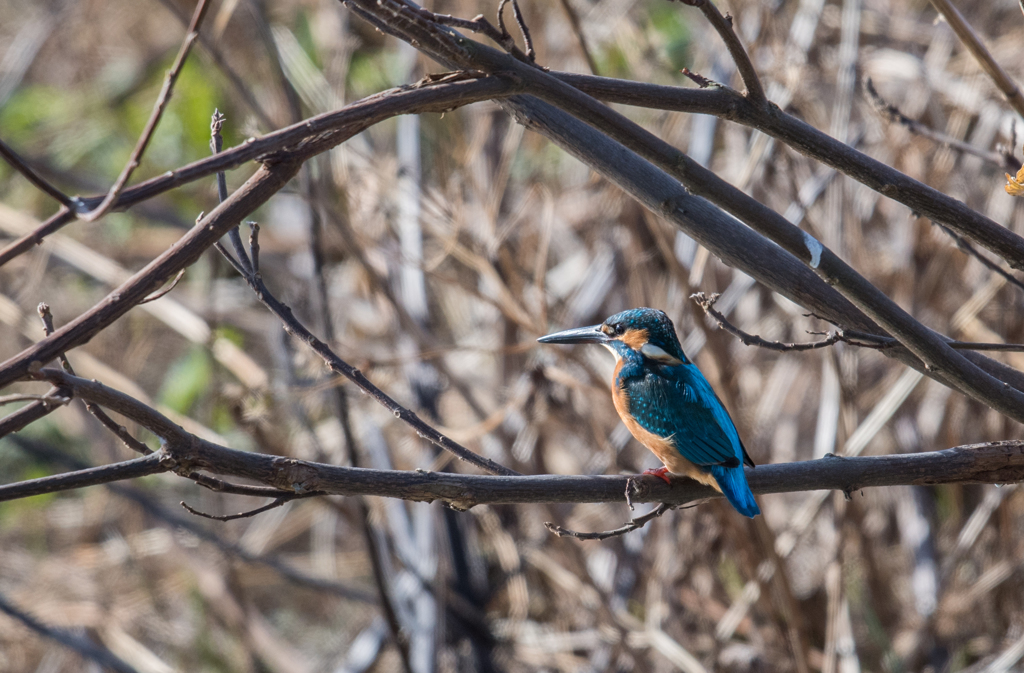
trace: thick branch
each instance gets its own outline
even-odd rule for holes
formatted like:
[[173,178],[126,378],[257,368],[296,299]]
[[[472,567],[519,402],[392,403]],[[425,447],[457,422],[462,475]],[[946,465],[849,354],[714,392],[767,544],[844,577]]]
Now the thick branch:
[[[79,379],[56,369],[40,371],[40,376],[57,381],[83,399],[113,409],[163,438],[163,448],[154,454],[111,465],[0,487],[0,501],[78,488],[167,471],[189,476],[198,471],[247,479],[278,489],[277,495],[372,495],[420,501],[442,500],[458,510],[481,504],[616,502],[658,502],[673,505],[716,496],[717,492],[690,479],[675,479],[670,485],[657,478],[617,476],[482,476],[420,471],[387,471],[329,465],[276,456],[239,451],[193,436],[165,417],[131,397],[91,380]],[[848,492],[871,486],[952,483],[1005,483],[1024,481],[1024,441],[975,445],[928,453],[860,458],[827,457],[816,461],[761,466],[746,473],[755,494],[830,489]]]
[[552,73],[558,78],[586,93],[604,101],[650,108],[714,115],[761,131],[783,142],[802,154],[842,172],[870,188],[951,229],[1007,260],[1013,268],[1024,270],[1024,239],[958,200],[920,182],[866,155],[773,106],[763,109],[754,106],[736,91],[726,88],[688,89],[567,73]]
[[[349,0],[348,5],[358,5],[364,13],[375,16],[393,32],[449,67],[474,68],[493,73],[511,74],[522,81],[527,91],[601,131],[682,182],[689,191],[715,203],[802,261],[920,359],[926,372],[1019,422],[1024,422],[1024,392],[1013,389],[949,347],[944,339],[918,322],[825,246],[768,208],[726,182],[653,134],[565,83],[496,50],[455,35],[398,0],[375,2],[368,0]],[[503,103],[515,114],[527,111],[535,118],[538,108],[527,98],[516,95]],[[663,215],[692,208],[691,199],[662,203],[659,210]]]
[[[458,510],[481,504],[626,502],[625,489],[631,485],[630,502],[658,502],[673,506],[719,496],[714,490],[686,478],[675,478],[670,485],[655,477],[537,475],[516,477],[413,471],[377,470],[336,466],[235,450],[196,438],[190,445],[175,447],[169,444],[158,453],[117,464],[0,487],[0,501],[115,481],[114,473],[125,479],[162,471],[192,469],[250,479],[296,493],[314,492],[344,496],[371,495],[417,501],[442,500]],[[759,466],[746,472],[753,493],[762,494],[817,490],[839,490],[848,493],[872,486],[925,485],[948,483],[1010,483],[1024,481],[1024,441],[974,445],[926,453],[848,458],[829,456],[818,460]]]

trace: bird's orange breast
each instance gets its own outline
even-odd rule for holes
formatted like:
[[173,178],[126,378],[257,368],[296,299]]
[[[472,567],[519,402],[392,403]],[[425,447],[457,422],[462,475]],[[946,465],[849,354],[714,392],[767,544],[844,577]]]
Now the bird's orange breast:
[[663,437],[651,432],[640,425],[629,411],[629,394],[619,383],[619,373],[622,366],[622,359],[617,363],[614,373],[612,387],[613,403],[618,414],[634,438],[654,453],[673,474],[683,475],[722,491],[713,476],[682,456],[676,447],[672,437]]

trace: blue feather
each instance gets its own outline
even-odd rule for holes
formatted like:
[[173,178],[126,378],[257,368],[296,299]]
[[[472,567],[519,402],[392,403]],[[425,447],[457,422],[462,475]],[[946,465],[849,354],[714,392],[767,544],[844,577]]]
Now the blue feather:
[[723,494],[733,507],[742,514],[751,518],[761,513],[759,508],[748,485],[743,467],[727,468],[720,466],[711,466],[710,471],[721,488]]

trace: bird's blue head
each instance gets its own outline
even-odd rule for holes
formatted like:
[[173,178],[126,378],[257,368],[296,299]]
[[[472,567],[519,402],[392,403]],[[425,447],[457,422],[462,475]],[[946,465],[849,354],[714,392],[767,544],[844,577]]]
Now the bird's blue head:
[[542,343],[570,344],[581,343],[594,343],[605,345],[619,357],[636,354],[651,362],[670,365],[687,364],[687,359],[679,342],[672,322],[663,311],[649,308],[638,308],[624,311],[611,316],[601,324],[562,331],[542,337],[538,341]]

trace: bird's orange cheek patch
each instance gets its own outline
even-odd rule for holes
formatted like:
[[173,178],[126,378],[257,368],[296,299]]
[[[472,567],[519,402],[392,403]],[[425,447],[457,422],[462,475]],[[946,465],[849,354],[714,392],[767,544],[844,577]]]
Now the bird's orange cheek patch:
[[649,332],[645,329],[636,329],[630,328],[621,337],[622,342],[634,350],[638,351],[649,341]]

